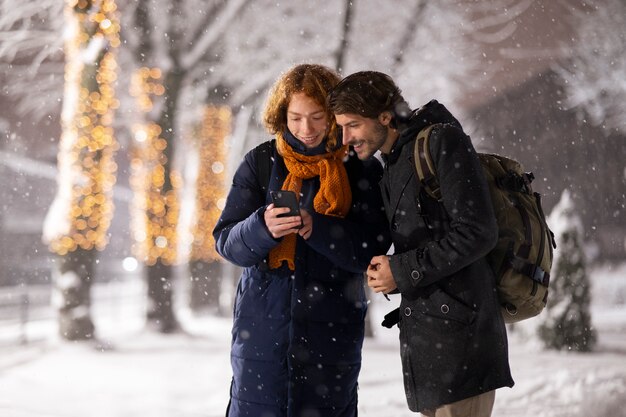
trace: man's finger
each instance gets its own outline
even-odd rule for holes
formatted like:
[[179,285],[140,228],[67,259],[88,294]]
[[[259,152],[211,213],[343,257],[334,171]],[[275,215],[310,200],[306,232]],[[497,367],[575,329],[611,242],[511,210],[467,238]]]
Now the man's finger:
[[382,263],[383,255],[377,255],[379,256],[375,256],[371,259],[370,264],[374,265],[378,265]]

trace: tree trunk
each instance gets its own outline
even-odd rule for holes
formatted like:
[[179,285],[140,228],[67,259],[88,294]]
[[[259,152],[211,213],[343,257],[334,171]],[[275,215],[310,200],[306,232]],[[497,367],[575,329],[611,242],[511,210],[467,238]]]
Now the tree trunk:
[[158,331],[165,333],[170,333],[179,330],[179,326],[175,316],[173,302],[172,273],[172,266],[164,264],[160,259],[155,264],[147,268],[147,273],[148,305],[147,316],[148,322],[157,326]]
[[199,260],[190,262],[191,283],[190,290],[190,308],[194,311],[199,311],[208,307],[216,312],[220,311],[219,306],[222,276],[223,270],[221,262],[217,261],[208,262]]
[[[163,77],[160,68],[149,68],[143,67],[134,75],[130,93],[137,97],[138,106],[143,112],[141,122],[134,125],[134,135],[137,140],[134,150],[136,154],[131,163],[133,169],[131,184],[135,193],[132,215],[134,233],[137,239],[134,249],[138,258],[145,262],[149,304],[147,320],[158,324],[158,330],[167,334],[178,329],[171,301],[172,297],[173,266],[177,260],[177,248],[178,244],[177,227],[179,212],[178,190],[181,182],[179,173],[173,169],[176,109],[180,93],[183,74],[173,69]],[[160,100],[160,111],[156,117],[150,115],[154,100]]]
[[54,295],[58,309],[59,334],[65,339],[70,340],[87,340],[93,338],[95,329],[90,312],[90,291],[94,275],[95,251],[78,248],[77,250],[59,258],[59,266],[54,282]]
[[65,10],[66,27],[65,52],[66,56],[64,100],[62,118],[62,134],[58,159],[58,188],[56,197],[48,212],[44,228],[44,238],[52,251],[61,257],[54,281],[55,304],[59,309],[59,329],[61,336],[69,340],[84,340],[94,338],[94,327],[90,313],[90,288],[93,281],[96,250],[102,250],[108,242],[107,233],[113,213],[112,190],[115,180],[114,154],[117,147],[112,127],[113,111],[117,106],[113,85],[116,78],[116,62],[114,51],[119,44],[116,8],[114,0],[105,0],[101,2],[76,2],[68,1]]
[[[165,221],[165,227],[176,228],[178,217],[178,205],[172,201],[177,199],[176,190],[172,181],[174,152],[176,109],[181,88],[182,75],[174,70],[166,75],[163,86],[165,90],[164,101],[165,105],[157,122],[161,132],[160,137],[168,144],[163,151],[162,165],[164,170],[164,183],[157,191],[164,203],[165,213],[162,217]],[[166,260],[159,257],[154,265],[149,264],[146,269],[150,304],[157,307],[148,312],[148,319],[154,320],[159,323],[159,330],[164,333],[169,333],[177,330],[178,326],[173,309],[172,300],[172,290],[173,270],[171,265],[175,260],[175,255],[170,259]],[[178,240],[174,229],[170,239],[166,240],[167,250],[175,254]],[[151,239],[158,239],[160,236],[152,236]]]
[[189,264],[191,279],[190,308],[197,311],[204,307],[208,307],[216,312],[220,312],[219,300],[223,271],[220,262],[221,258],[215,248],[215,241],[211,233],[222,212],[220,203],[225,200],[227,193],[226,181],[227,157],[227,146],[225,142],[230,135],[232,122],[232,113],[229,107],[221,105],[206,105],[202,122],[198,130],[193,136],[193,141],[198,154],[199,164],[195,184],[196,193],[195,204],[195,223],[192,230],[193,240],[190,251]]

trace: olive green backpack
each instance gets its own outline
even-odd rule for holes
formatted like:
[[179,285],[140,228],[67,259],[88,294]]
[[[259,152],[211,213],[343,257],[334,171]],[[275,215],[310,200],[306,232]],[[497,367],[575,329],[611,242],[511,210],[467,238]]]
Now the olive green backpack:
[[[488,262],[496,274],[498,294],[505,322],[513,323],[538,315],[546,306],[553,254],[553,250],[556,246],[553,233],[548,227],[541,205],[540,194],[532,191],[531,182],[534,178],[533,173],[525,173],[518,162],[498,155],[477,153],[487,181],[497,221],[499,234],[496,246],[487,256]],[[436,200],[442,199],[434,165],[429,151],[428,144],[431,131],[439,125],[435,124],[427,127],[420,131],[416,139],[414,155],[418,177],[426,193]]]

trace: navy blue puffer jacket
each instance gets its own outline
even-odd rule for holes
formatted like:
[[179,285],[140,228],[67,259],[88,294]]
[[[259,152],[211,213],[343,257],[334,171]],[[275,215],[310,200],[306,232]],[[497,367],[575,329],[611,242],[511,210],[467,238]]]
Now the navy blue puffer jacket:
[[[357,380],[361,365],[361,351],[364,334],[364,320],[367,308],[363,274],[372,256],[386,253],[390,243],[388,228],[378,184],[383,168],[375,158],[362,163],[352,154],[345,163],[352,191],[352,205],[348,216],[344,219],[317,214],[312,208],[312,200],[319,188],[319,177],[303,181],[300,203],[313,217],[313,231],[308,241],[298,237],[295,260],[295,272],[284,266],[270,271],[263,261],[280,241],[273,238],[265,225],[263,214],[269,200],[268,192],[262,190],[257,171],[257,153],[249,151],[237,170],[224,210],[213,232],[218,252],[229,261],[244,268],[236,293],[231,354],[233,377],[228,415],[232,417],[251,416],[297,417],[301,416],[352,417],[357,416]],[[274,151],[269,190],[279,190],[287,173],[282,157]]]

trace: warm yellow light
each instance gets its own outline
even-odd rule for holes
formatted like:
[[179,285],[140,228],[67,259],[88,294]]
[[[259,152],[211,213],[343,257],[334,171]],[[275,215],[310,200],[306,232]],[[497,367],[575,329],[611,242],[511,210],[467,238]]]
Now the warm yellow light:
[[100,28],[104,30],[105,30],[109,29],[112,25],[111,21],[108,19],[103,19],[100,23]]
[[162,75],[162,73],[160,69],[158,68],[153,68],[151,69],[147,69],[148,71],[149,77],[153,78],[154,79],[160,79]]
[[[74,34],[65,42],[66,63],[65,74],[66,90],[78,93],[74,113],[66,115],[62,120],[63,130],[58,161],[60,171],[70,174],[69,180],[73,181],[70,212],[70,229],[67,234],[53,238],[49,245],[52,251],[61,255],[65,255],[80,248],[87,250],[104,248],[108,240],[107,233],[113,210],[111,194],[115,180],[116,165],[113,159],[118,146],[111,127],[113,119],[113,109],[118,103],[114,96],[114,88],[112,84],[116,79],[115,47],[119,44],[119,26],[115,12],[116,8],[114,0],[104,0],[94,3],[83,0],[67,0],[65,13],[70,26],[68,33]],[[85,71],[83,53],[92,38],[101,38],[109,43],[103,55],[98,58],[95,74]],[[93,34],[93,21],[100,22]]]
[[[147,265],[153,265],[158,261],[168,265],[176,263],[178,239],[176,229],[178,223],[179,209],[178,190],[181,186],[180,174],[173,170],[168,171],[165,165],[167,161],[165,154],[169,143],[161,137],[161,128],[155,122],[137,123],[133,128],[135,147],[131,165],[132,173],[130,182],[135,195],[132,213],[132,234],[136,240],[133,249],[136,257]],[[147,113],[153,108],[155,96],[165,92],[160,80],[162,74],[160,69],[143,67],[132,75],[130,89],[131,93],[136,99],[139,109]],[[166,193],[161,192],[167,178],[171,182],[173,190]]]
[[202,124],[198,133],[193,135],[198,138],[195,142],[200,158],[200,162],[196,188],[196,220],[192,231],[193,241],[190,256],[190,260],[200,260],[208,262],[214,261],[220,258],[214,247],[215,242],[212,236],[211,231],[220,215],[223,208],[226,191],[225,176],[226,142],[230,134],[232,121],[232,114],[229,108],[225,106],[208,106],[205,110]]

